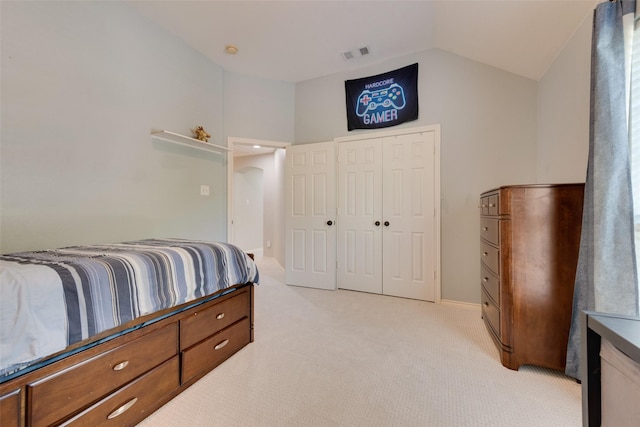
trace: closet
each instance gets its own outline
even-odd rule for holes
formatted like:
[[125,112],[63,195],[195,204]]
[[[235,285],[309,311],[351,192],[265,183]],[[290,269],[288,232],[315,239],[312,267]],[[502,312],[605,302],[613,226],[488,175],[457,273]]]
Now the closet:
[[436,300],[437,259],[438,255],[436,205],[436,133],[431,131],[374,138],[343,141],[338,141],[337,220],[337,284],[338,288],[432,301]]
[[285,280],[286,284],[325,289],[345,289],[431,301],[439,300],[440,235],[439,230],[439,154],[440,126],[430,126],[372,133],[339,138],[329,142],[293,145],[287,148],[285,178],[285,233],[286,237]]

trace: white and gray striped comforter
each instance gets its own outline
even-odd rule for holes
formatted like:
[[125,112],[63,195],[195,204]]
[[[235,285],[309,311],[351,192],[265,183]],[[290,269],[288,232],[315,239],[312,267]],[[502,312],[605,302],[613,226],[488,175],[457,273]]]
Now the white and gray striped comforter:
[[259,274],[253,261],[237,247],[230,244],[174,239],[158,240],[154,239],[115,244],[71,247],[51,250],[17,253],[0,256],[0,373],[10,367],[30,362],[63,350],[68,346],[147,314],[176,306],[239,284],[259,282]]

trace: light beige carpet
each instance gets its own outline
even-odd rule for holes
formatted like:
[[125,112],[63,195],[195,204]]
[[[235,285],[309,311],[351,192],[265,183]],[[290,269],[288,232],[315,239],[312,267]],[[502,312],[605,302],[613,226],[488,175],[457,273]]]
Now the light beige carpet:
[[284,272],[272,259],[259,259],[261,282],[256,288],[255,342],[246,347],[144,421],[139,426],[507,426],[581,426],[581,388],[575,381],[558,372],[526,366],[515,372],[500,365],[498,353],[480,317],[479,308],[440,304],[340,290],[334,292],[288,286],[283,283]]

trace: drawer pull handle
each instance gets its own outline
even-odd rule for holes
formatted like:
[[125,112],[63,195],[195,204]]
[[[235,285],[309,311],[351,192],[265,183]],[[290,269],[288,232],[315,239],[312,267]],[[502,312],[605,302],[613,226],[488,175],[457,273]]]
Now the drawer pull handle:
[[229,340],[227,339],[217,344],[214,348],[214,350],[219,350],[226,346],[229,342]]
[[113,368],[114,371],[120,371],[127,367],[129,363],[129,361],[124,361],[115,365]]
[[483,227],[483,231],[488,231],[488,227]]
[[488,277],[483,277],[483,282],[488,282],[489,278],[488,280]]
[[221,313],[217,315],[216,318],[218,320],[222,320],[225,316],[225,314],[223,313]]
[[488,256],[488,252],[483,252],[483,256]]
[[137,402],[138,398],[136,397],[134,398],[117,409],[107,416],[108,419],[112,419],[117,417],[125,412],[129,409]]
[[484,305],[488,307],[489,305],[490,304],[486,301],[485,300]]
[[497,205],[495,203],[491,203],[490,202],[489,207],[494,207]]

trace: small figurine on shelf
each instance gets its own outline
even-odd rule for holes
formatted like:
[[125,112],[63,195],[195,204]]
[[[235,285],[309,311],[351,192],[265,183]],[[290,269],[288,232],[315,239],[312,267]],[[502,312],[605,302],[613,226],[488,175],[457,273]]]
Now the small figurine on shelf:
[[206,132],[202,126],[198,126],[193,130],[194,136],[195,134],[195,139],[197,139],[204,142],[208,142],[208,138],[212,136]]

